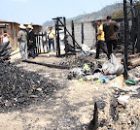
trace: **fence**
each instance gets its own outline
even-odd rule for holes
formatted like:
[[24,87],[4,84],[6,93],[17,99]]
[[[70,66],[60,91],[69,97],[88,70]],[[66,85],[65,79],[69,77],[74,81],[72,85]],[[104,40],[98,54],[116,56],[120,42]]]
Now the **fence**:
[[37,33],[39,34],[35,34],[36,50],[37,54],[46,53],[48,52],[47,43],[47,37],[45,33]]

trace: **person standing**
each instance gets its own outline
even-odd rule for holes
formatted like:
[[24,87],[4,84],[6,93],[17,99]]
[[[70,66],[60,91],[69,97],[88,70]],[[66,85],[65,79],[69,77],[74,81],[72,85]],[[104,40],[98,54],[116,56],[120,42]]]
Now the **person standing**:
[[97,23],[97,37],[96,50],[96,57],[94,58],[98,59],[99,58],[100,50],[101,50],[107,55],[108,59],[109,57],[106,46],[105,41],[105,37],[103,29],[103,24],[101,20],[100,19]]
[[31,56],[33,58],[37,57],[36,56],[35,50],[36,46],[35,39],[35,34],[34,34],[32,25],[28,25],[27,27],[28,31],[28,37],[27,35],[28,41],[28,46],[29,56]]
[[113,52],[113,50],[115,50],[117,46],[117,42],[118,38],[117,36],[117,32],[119,28],[119,27],[115,21],[113,21],[111,16],[107,16],[107,20],[105,24],[104,25],[105,39],[106,42],[109,55],[110,56]]
[[4,30],[4,32],[2,36],[1,37],[1,41],[2,39],[1,43],[10,43],[10,37],[6,30]]
[[10,58],[11,52],[11,47],[12,49],[10,42],[10,36],[5,29],[4,32],[1,37],[0,51],[0,56],[1,56],[6,60],[8,60]]
[[19,26],[20,30],[17,35],[17,39],[19,43],[20,52],[22,60],[27,60],[28,58],[27,45],[27,36],[26,27],[22,24]]
[[49,29],[48,32],[48,41],[49,47],[49,51],[51,51],[51,46],[54,52],[55,50],[54,40],[55,38],[55,32],[52,27],[47,28]]

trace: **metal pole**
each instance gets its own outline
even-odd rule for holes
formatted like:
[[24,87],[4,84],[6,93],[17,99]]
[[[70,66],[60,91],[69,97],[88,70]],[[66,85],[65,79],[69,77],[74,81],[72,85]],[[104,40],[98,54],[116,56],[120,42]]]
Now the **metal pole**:
[[123,0],[123,4],[124,18],[124,76],[127,80],[128,76],[128,41],[129,43],[128,34],[129,33],[128,26],[128,17],[127,4],[127,0]]

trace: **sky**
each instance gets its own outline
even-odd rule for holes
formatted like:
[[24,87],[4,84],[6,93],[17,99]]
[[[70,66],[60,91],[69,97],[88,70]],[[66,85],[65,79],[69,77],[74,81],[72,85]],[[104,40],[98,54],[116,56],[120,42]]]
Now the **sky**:
[[55,17],[60,16],[64,16],[67,18],[69,18],[82,14],[90,13],[99,10],[107,5],[108,5],[122,1],[123,0],[0,0],[1,5],[0,10],[0,19],[4,20],[17,22],[22,24],[25,23],[42,24],[47,21],[50,20]]

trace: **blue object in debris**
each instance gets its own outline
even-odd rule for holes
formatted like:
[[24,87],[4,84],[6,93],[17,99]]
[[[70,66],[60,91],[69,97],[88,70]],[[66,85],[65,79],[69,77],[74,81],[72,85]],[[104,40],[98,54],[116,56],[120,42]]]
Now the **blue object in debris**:
[[103,83],[108,83],[109,81],[108,77],[104,76],[101,76],[99,79],[100,82]]

